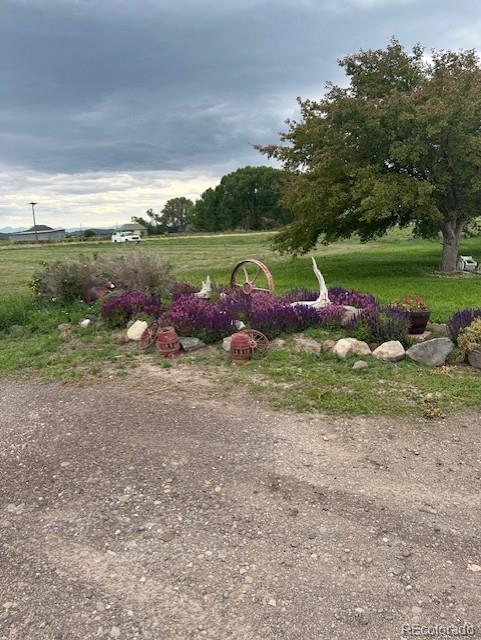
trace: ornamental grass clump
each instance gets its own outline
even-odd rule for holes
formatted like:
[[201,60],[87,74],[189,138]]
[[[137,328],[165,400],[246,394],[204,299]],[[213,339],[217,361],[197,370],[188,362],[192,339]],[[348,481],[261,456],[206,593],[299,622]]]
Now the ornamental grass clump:
[[477,308],[466,308],[458,311],[454,313],[449,321],[448,326],[450,334],[455,341],[462,330],[470,326],[474,320],[481,317],[481,309]]
[[108,280],[112,282],[117,290],[132,291],[141,291],[147,294],[154,295],[160,300],[169,296],[169,287],[173,281],[173,267],[159,255],[138,250],[134,250],[122,255],[105,255],[97,260],[98,269]]
[[121,327],[126,325],[129,320],[135,319],[141,317],[158,318],[162,312],[162,306],[157,297],[145,293],[141,291],[128,291],[111,297],[105,300],[101,307],[101,315],[108,324],[115,327]]
[[347,327],[350,336],[369,343],[382,343],[387,341],[396,340],[405,343],[407,338],[410,326],[409,312],[396,308],[387,306],[379,306],[373,304],[363,310],[349,321]]
[[207,343],[216,342],[231,334],[235,331],[235,318],[227,311],[220,308],[215,304],[207,300],[199,299],[191,295],[182,295],[175,299],[167,312],[167,322],[174,327],[179,335],[196,337]]
[[474,351],[481,351],[481,318],[476,318],[469,326],[462,329],[459,335],[457,342],[460,349],[467,354]]

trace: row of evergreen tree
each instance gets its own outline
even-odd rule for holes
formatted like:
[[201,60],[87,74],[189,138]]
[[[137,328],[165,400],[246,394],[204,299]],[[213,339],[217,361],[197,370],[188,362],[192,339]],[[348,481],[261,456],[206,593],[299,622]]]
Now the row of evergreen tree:
[[207,189],[195,203],[186,197],[170,198],[159,213],[149,208],[145,218],[137,217],[136,221],[144,225],[152,235],[190,230],[215,232],[238,229],[249,230],[266,230],[280,227],[292,221],[292,216],[282,205],[280,199],[280,188],[285,177],[285,171],[267,166],[246,166],[224,176],[216,187]]

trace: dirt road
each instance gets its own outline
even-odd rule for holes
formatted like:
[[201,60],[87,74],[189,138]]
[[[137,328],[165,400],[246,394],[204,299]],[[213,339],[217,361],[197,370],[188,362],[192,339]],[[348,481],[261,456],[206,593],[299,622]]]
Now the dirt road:
[[192,382],[188,367],[180,370],[146,370],[123,379],[82,387],[51,384],[1,382],[0,448],[0,636],[1,640],[178,639],[298,640],[400,638],[407,624],[473,625],[481,638],[481,460],[479,415],[466,415],[444,420],[409,422],[380,419],[348,419],[279,413],[242,395],[226,401],[208,381]]

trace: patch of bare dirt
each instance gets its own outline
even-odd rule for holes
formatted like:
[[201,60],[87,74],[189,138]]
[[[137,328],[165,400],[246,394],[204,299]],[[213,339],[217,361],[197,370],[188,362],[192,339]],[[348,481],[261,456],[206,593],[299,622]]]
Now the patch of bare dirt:
[[277,412],[242,393],[222,397],[223,390],[216,379],[187,364],[164,370],[145,362],[126,378],[77,387],[33,382],[1,382],[0,448],[0,640],[179,639],[383,639],[402,637],[402,624],[478,625],[481,599],[480,436],[478,413],[423,420],[357,418],[351,419]]

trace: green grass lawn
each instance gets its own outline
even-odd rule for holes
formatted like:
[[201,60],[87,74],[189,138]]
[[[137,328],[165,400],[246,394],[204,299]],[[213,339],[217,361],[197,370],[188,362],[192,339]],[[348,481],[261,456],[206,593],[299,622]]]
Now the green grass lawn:
[[[394,232],[383,240],[365,244],[354,241],[340,242],[327,247],[319,246],[314,253],[329,286],[337,285],[372,292],[385,303],[401,298],[408,293],[415,293],[426,298],[433,311],[433,320],[446,320],[453,311],[464,307],[481,306],[481,276],[443,277],[435,274],[440,257],[440,245],[435,242],[411,239],[406,233]],[[269,247],[272,233],[179,237],[165,237],[144,241],[142,250],[159,252],[174,264],[179,278],[189,279],[198,284],[209,273],[215,282],[227,282],[233,266],[240,259],[248,257],[264,260],[272,271],[279,292],[298,286],[317,288],[317,282],[312,272],[310,258],[306,256],[296,259],[277,256]],[[122,252],[136,251],[137,247],[129,247],[104,242],[100,243],[69,244],[34,247],[0,246],[0,300],[4,294],[26,292],[30,278],[41,262],[73,257],[81,253],[89,254],[115,251]],[[481,237],[463,240],[462,253],[472,254],[481,260]]]

